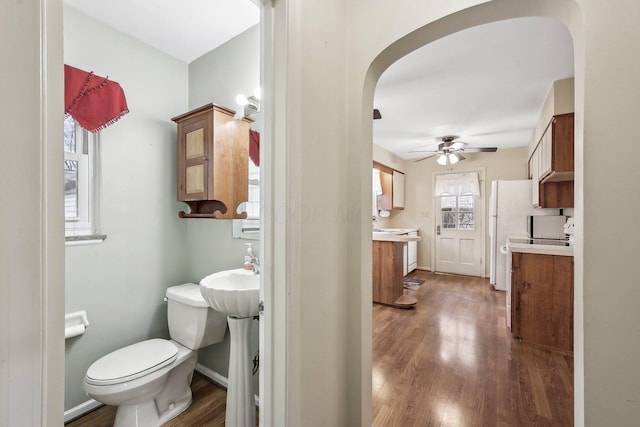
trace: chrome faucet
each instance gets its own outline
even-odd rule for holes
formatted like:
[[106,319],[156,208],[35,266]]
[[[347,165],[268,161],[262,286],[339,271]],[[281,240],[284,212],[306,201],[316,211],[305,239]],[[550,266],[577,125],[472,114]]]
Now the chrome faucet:
[[260,274],[260,267],[259,260],[257,257],[253,256],[254,257],[246,257],[244,263],[244,268],[247,269],[252,269],[254,272],[254,274]]

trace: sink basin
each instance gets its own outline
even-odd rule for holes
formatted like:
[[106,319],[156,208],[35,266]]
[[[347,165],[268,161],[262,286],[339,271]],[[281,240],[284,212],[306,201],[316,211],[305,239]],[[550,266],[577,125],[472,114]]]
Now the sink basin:
[[241,268],[218,272],[205,277],[200,282],[200,290],[203,297],[208,304],[215,310],[228,316],[239,318],[253,317],[258,314],[260,280],[258,275],[253,273],[253,271]]

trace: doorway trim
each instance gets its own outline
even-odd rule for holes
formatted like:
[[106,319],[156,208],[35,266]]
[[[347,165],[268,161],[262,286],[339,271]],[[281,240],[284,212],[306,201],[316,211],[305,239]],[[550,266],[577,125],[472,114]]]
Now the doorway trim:
[[482,222],[481,249],[483,269],[482,277],[486,277],[486,236],[487,232],[486,225],[486,218],[488,214],[487,209],[486,197],[487,192],[486,177],[486,166],[475,168],[445,171],[439,170],[432,172],[431,196],[432,202],[432,207],[431,211],[433,212],[431,230],[433,238],[431,244],[431,268],[432,272],[436,273],[436,236],[435,232],[438,221],[437,215],[438,207],[436,200],[440,200],[434,194],[436,176],[457,173],[478,172],[481,192],[480,201],[481,201],[479,209],[482,214]]

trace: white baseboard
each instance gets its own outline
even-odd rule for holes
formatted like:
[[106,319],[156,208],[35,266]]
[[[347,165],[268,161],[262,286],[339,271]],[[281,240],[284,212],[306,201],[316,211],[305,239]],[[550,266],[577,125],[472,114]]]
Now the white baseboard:
[[104,405],[101,403],[93,399],[90,399],[64,412],[64,421],[65,423],[69,422],[86,414]]
[[196,364],[195,370],[223,388],[227,390],[228,384],[228,379],[222,375],[210,369],[199,363]]
[[[228,385],[228,378],[206,367],[199,363],[196,366],[195,370],[212,381],[213,382],[226,389]],[[260,408],[260,400],[258,395],[254,393],[255,402],[256,406]]]

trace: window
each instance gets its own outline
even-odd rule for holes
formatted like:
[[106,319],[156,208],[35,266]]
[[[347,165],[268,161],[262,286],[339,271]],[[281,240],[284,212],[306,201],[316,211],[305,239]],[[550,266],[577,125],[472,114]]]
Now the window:
[[79,236],[97,236],[97,170],[98,142],[99,134],[93,134],[81,128],[71,116],[66,116],[64,122],[64,192],[65,230],[67,239],[73,240]]
[[475,229],[474,216],[475,199],[473,195],[462,195],[458,196],[448,195],[441,195],[441,224],[444,229],[473,230]]

